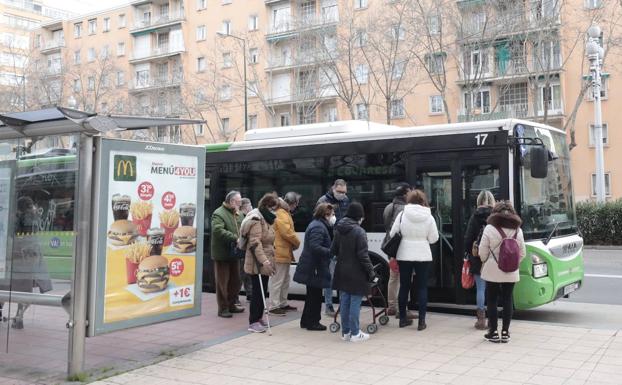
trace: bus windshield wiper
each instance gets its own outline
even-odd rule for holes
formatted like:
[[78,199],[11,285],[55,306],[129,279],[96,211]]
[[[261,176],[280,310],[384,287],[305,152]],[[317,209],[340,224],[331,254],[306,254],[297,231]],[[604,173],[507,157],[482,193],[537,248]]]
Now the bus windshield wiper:
[[557,222],[554,227],[552,231],[550,233],[546,239],[543,243],[545,244],[543,245],[547,245],[550,241],[553,236],[553,235],[556,231],[559,225],[559,222]]

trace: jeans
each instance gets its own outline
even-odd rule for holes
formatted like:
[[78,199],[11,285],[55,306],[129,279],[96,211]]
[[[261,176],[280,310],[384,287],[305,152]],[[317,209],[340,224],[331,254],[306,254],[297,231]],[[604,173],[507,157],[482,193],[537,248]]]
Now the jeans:
[[336,263],[336,258],[332,257],[330,262],[329,269],[331,277],[331,283],[330,287],[326,288],[324,288],[324,302],[327,308],[331,307],[331,309],[333,305],[332,298],[333,300],[332,278],[334,274],[334,271]]
[[[263,318],[263,314],[265,309],[264,305],[265,295],[267,292],[267,288],[269,277],[261,274],[261,286],[260,285],[260,280],[259,275],[250,275],[252,282],[253,288],[251,301],[249,315],[249,324],[252,324],[258,322]],[[262,299],[262,292],[261,287],[263,288],[263,293],[264,295]]]
[[486,288],[487,298],[487,306],[489,322],[489,330],[494,331],[498,329],[498,310],[497,310],[499,298],[500,297],[503,309],[502,319],[503,317],[502,331],[509,331],[509,328],[512,316],[513,308],[513,288],[515,284],[514,282],[507,282],[501,283],[491,282],[487,282]]
[[340,292],[340,305],[339,309],[341,318],[342,328],[342,334],[346,336],[349,332],[353,336],[358,335],[360,330],[359,325],[359,319],[362,300],[363,296],[350,294],[345,292]]
[[322,291],[322,289],[306,285],[306,294],[304,306],[302,314],[300,321],[300,327],[307,328],[319,324],[321,319]]
[[475,274],[472,276],[474,276],[476,287],[476,306],[478,310],[485,310],[485,303],[486,285],[486,281],[483,280],[479,274]]
[[428,276],[428,272],[431,262],[398,261],[400,276],[400,280],[399,299],[398,297],[400,317],[404,320],[407,316],[407,311],[408,297],[411,285],[412,274],[414,269],[416,275],[417,299],[419,314],[419,322],[425,322],[428,298],[428,290],[427,286]]

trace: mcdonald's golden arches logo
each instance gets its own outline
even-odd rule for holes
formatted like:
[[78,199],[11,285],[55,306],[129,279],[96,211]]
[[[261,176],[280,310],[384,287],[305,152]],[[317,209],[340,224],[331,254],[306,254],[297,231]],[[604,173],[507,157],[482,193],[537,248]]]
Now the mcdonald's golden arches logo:
[[115,155],[113,165],[114,163],[113,178],[114,181],[136,181],[137,179],[136,157],[127,155]]

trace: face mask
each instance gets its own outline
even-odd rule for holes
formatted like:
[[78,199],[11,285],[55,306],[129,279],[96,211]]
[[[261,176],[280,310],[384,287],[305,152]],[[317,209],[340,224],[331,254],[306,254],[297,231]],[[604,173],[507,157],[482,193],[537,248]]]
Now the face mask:
[[336,217],[337,216],[333,215],[328,219],[328,223],[332,226],[334,226],[336,222]]
[[342,201],[346,198],[346,193],[336,192],[334,192],[334,196],[337,200]]

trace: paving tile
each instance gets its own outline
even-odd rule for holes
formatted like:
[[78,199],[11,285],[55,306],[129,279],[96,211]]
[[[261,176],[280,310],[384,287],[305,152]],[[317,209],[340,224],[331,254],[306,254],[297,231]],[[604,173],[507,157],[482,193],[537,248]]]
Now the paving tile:
[[544,385],[562,385],[565,381],[567,379],[563,378],[550,376],[542,375],[537,374],[530,378],[527,383],[529,384]]

